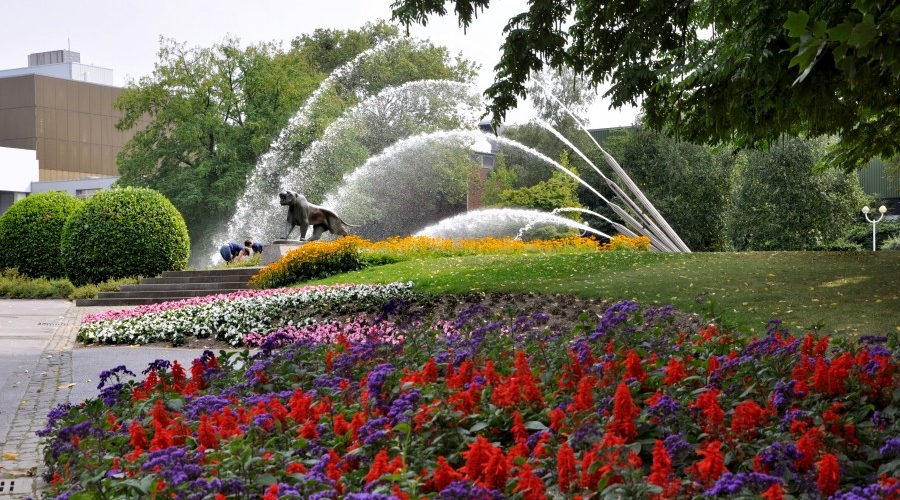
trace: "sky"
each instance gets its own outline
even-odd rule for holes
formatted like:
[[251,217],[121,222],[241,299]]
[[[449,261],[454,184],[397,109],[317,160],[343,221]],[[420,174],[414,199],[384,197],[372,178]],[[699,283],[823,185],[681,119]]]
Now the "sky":
[[[276,42],[287,50],[292,39],[320,28],[331,29],[358,29],[366,23],[380,19],[390,20],[392,0],[303,0],[285,1],[263,0],[156,0],[152,2],[133,0],[12,0],[3,5],[4,26],[0,33],[0,69],[27,67],[29,54],[64,49],[80,53],[81,63],[113,69],[115,86],[124,86],[127,76],[135,80],[152,73],[157,57],[160,36],[184,43],[189,47],[208,47],[220,42],[228,35],[236,36],[244,46],[262,42]],[[426,27],[412,26],[411,35],[448,48],[451,55],[459,54],[482,65],[476,83],[482,91],[493,82],[495,65],[499,62],[502,30],[509,18],[527,8],[527,0],[496,0],[490,8],[481,13],[465,33],[451,12],[444,18],[433,17]],[[613,127],[633,124],[637,109],[608,110],[609,103],[599,99],[589,113],[589,127]],[[531,115],[530,105],[523,104],[507,116],[507,123],[526,123]]]

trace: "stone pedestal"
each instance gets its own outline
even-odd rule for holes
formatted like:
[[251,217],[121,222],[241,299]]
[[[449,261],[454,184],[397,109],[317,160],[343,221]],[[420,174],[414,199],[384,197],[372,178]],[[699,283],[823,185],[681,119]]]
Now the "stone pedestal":
[[264,267],[279,260],[283,255],[307,242],[303,241],[297,240],[275,240],[270,244],[265,246],[260,261],[260,266]]

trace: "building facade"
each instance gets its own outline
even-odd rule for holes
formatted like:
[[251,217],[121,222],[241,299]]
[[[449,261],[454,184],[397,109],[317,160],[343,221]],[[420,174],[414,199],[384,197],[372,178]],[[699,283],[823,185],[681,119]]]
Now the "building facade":
[[[5,211],[6,203],[42,189],[21,191],[21,177],[26,174],[33,183],[53,182],[54,188],[85,194],[95,189],[110,185],[118,176],[116,157],[124,145],[143,124],[132,130],[123,132],[116,130],[115,123],[124,115],[112,106],[123,89],[112,86],[112,70],[80,64],[80,55],[70,51],[54,51],[29,55],[29,67],[0,71],[0,148],[6,148],[32,151],[37,162],[37,175],[34,179],[30,162],[15,162],[8,159],[17,155],[0,155],[4,160],[0,166],[0,212]],[[71,189],[61,182],[78,182]],[[15,186],[3,179],[16,179]]]

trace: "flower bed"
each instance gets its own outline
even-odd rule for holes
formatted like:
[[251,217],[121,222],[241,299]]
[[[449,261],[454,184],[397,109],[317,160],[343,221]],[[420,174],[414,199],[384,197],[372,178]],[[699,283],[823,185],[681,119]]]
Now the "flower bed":
[[206,353],[188,369],[159,360],[148,367],[144,382],[117,382],[122,366],[101,374],[100,396],[77,407],[61,406],[52,412],[43,436],[49,495],[72,498],[208,498],[399,499],[688,498],[692,497],[890,499],[900,498],[900,366],[886,338],[865,337],[855,346],[808,334],[795,337],[773,322],[764,338],[747,341],[710,325],[696,332],[679,332],[669,326],[671,308],[644,310],[631,301],[609,307],[596,322],[564,332],[545,329],[546,314],[499,320],[477,306],[436,322],[406,317],[394,302],[380,316],[387,323],[316,337],[293,328],[262,337],[258,354]]
[[254,332],[263,335],[292,324],[295,319],[285,315],[284,311],[296,311],[311,305],[363,304],[381,304],[387,301],[411,296],[412,282],[390,284],[315,286],[292,289],[288,288],[238,292],[169,302],[85,316],[77,335],[79,341],[90,343],[142,344],[154,342],[169,342],[176,346],[183,343],[185,337],[213,337],[235,346],[241,345],[243,333]]

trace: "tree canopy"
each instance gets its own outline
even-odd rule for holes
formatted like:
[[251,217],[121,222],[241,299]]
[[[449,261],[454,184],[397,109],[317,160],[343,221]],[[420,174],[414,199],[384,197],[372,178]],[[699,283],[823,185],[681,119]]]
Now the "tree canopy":
[[[895,49],[900,35],[900,6],[884,0],[858,0],[851,2],[780,0],[607,1],[581,0],[530,0],[528,10],[512,17],[504,29],[505,40],[494,83],[485,91],[492,120],[498,124],[528,94],[527,81],[535,71],[568,67],[594,85],[611,84],[606,94],[614,106],[643,104],[647,126],[696,143],[753,146],[768,145],[783,135],[840,136],[825,162],[849,171],[864,165],[872,157],[892,158],[900,151],[900,86],[900,59]],[[445,16],[450,3],[462,27],[468,27],[491,0],[395,0],[392,17],[407,26],[413,23],[425,25],[431,15]]]
[[[320,30],[295,38],[287,52],[271,42],[242,47],[238,38],[230,37],[211,47],[193,47],[162,37],[154,73],[128,83],[115,105],[125,114],[116,125],[119,129],[139,129],[118,156],[120,184],[153,188],[164,194],[182,212],[194,242],[206,242],[216,229],[232,216],[239,196],[245,191],[248,174],[297,112],[330,74],[363,52],[400,35],[399,28],[382,21],[349,31]],[[415,80],[440,79],[470,80],[475,70],[471,62],[450,58],[446,49],[429,44],[406,44],[388,56],[376,53],[336,76],[327,92],[313,104],[312,121],[294,134],[302,137],[290,143],[296,156],[322,135],[325,129],[344,111],[366,97],[389,87]]]

